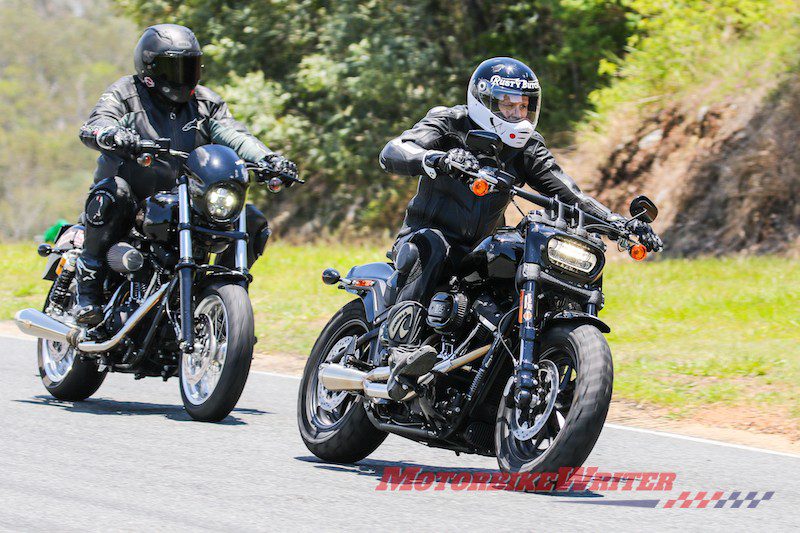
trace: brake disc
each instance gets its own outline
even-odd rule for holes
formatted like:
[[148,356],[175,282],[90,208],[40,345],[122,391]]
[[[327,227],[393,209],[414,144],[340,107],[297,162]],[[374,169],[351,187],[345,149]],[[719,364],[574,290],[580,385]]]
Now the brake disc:
[[[545,359],[539,362],[539,388],[549,385],[549,389],[546,393],[544,400],[528,408],[527,412],[521,411],[516,405],[513,409],[510,425],[511,432],[518,441],[528,441],[540,432],[552,414],[558,394],[559,375],[557,366],[552,361]],[[537,414],[531,412],[543,408],[541,412]],[[533,424],[530,423],[530,414],[533,414]]]

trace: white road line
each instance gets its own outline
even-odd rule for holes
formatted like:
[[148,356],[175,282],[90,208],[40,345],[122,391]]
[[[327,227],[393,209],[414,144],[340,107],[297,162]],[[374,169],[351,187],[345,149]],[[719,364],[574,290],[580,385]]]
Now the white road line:
[[[634,427],[610,423],[606,423],[605,427],[618,430],[623,430],[688,441],[732,448],[798,459],[800,459],[800,455],[784,452],[763,449],[749,446],[736,444],[696,437],[667,432]],[[300,380],[299,376],[273,372],[256,370],[251,370],[250,374],[258,374],[267,376],[287,379]],[[0,335],[0,338],[11,338],[15,340],[34,340],[27,336],[23,339],[15,336],[7,335]]]
[[800,459],[800,455],[784,452],[769,450],[743,445],[736,444],[696,437],[667,432],[614,424],[606,422],[605,426],[614,429],[624,430],[666,437],[706,444],[709,444],[763,453],[793,458]]

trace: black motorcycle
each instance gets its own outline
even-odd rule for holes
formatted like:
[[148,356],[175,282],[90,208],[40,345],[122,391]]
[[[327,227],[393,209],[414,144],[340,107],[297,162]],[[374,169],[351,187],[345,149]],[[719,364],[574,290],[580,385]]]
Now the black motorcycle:
[[[396,298],[398,276],[408,272],[419,256],[413,244],[406,243],[395,255],[395,264],[375,263],[353,267],[344,279],[333,268],[323,272],[323,281],[358,295],[332,318],[316,341],[304,371],[298,402],[298,419],[301,436],[309,450],[321,459],[334,462],[355,462],[372,453],[390,432],[437,448],[496,457],[502,471],[556,472],[560,467],[581,465],[590,453],[603,427],[612,394],[613,369],[610,349],[604,337],[610,328],[596,315],[603,306],[602,279],[606,247],[600,236],[605,234],[639,261],[648,253],[624,223],[611,224],[553,198],[531,193],[514,185],[517,179],[499,168],[500,139],[492,132],[472,131],[465,142],[485,166],[465,180],[475,195],[500,194],[519,196],[546,209],[529,213],[516,227],[502,227],[483,241],[460,264],[457,275],[443,283],[430,302],[425,325],[428,335],[424,343],[433,347],[438,355],[434,368],[419,378],[405,379],[399,400],[392,390],[387,350],[382,344],[381,327],[410,327],[405,324],[385,324]],[[652,222],[658,211],[652,201],[640,196],[630,204],[632,218]]]
[[181,395],[188,414],[198,421],[219,421],[226,417],[237,403],[247,380],[255,341],[253,313],[247,289],[252,278],[248,271],[248,239],[262,251],[269,233],[266,227],[261,235],[248,235],[245,204],[250,170],[259,181],[266,181],[271,192],[278,192],[287,180],[299,181],[268,168],[243,162],[232,149],[219,145],[204,145],[188,153],[170,150],[170,139],[140,142],[137,160],[141,166],[150,166],[155,159],[178,158],[182,170],[174,191],[158,193],[145,199],[137,213],[134,227],[125,240],[112,246],[106,256],[111,271],[104,284],[106,299],[103,322],[89,329],[78,326],[75,321],[76,284],[74,271],[83,246],[84,225],[63,226],[53,246],[41,244],[37,252],[48,259],[43,279],[53,281],[42,311],[27,309],[17,312],[15,320],[22,332],[38,337],[38,361],[41,379],[49,393],[61,400],[82,401],[96,392],[108,372],[133,373],[136,379],[153,375],[166,379],[179,374]]

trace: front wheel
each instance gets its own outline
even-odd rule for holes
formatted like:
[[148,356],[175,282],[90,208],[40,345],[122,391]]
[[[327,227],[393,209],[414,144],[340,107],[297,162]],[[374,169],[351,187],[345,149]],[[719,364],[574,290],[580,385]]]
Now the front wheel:
[[200,295],[195,309],[196,349],[192,354],[182,354],[180,369],[180,391],[185,409],[192,418],[199,421],[216,422],[225,418],[233,409],[241,396],[249,373],[254,348],[254,318],[250,300],[246,290],[241,286],[233,284],[222,284],[208,287]]
[[506,472],[557,472],[560,467],[580,467],[592,450],[603,427],[612,395],[613,369],[610,349],[602,333],[592,325],[564,324],[546,331],[542,337],[539,360],[539,397],[524,413],[515,405],[513,376],[509,379],[497,412],[495,431],[496,454],[500,469]]

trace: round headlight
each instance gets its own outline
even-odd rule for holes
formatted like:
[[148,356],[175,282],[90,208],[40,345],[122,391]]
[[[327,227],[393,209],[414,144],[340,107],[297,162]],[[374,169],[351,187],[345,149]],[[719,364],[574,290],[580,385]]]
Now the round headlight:
[[223,185],[217,185],[209,188],[205,196],[206,202],[206,208],[208,213],[214,221],[221,222],[227,222],[238,216],[241,207],[242,201],[241,195],[239,191],[229,186]]
[[547,250],[547,255],[550,262],[559,267],[569,271],[588,274],[594,269],[598,261],[597,255],[589,249],[572,240],[560,239],[556,237],[551,239],[548,243]]

